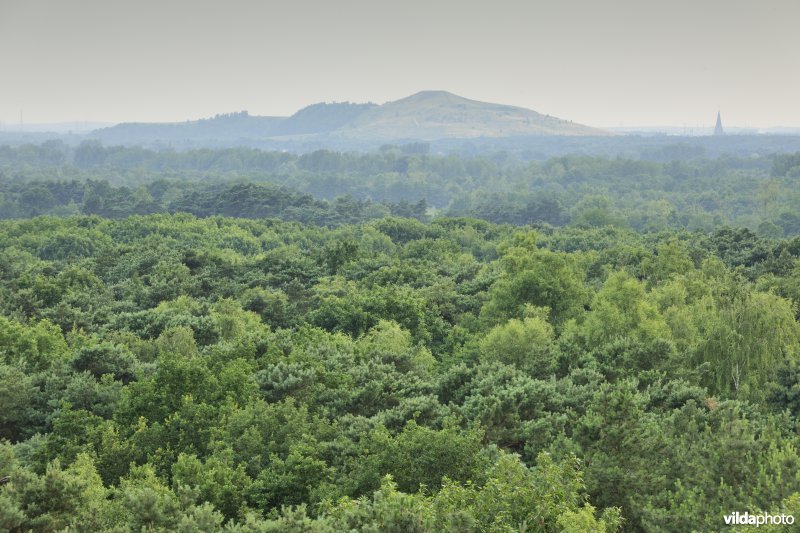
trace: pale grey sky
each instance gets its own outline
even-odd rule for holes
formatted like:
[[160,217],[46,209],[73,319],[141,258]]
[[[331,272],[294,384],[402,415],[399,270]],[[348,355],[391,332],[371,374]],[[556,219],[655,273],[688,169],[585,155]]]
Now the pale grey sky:
[[719,107],[728,126],[800,126],[800,0],[573,0],[484,2],[436,0],[217,1],[195,0],[0,0],[0,122],[17,124],[22,110],[25,122],[126,121],[181,121],[241,110],[260,115],[286,115],[318,101],[386,102],[426,89],[444,89],[472,99],[517,105],[594,126],[675,125],[712,125]]

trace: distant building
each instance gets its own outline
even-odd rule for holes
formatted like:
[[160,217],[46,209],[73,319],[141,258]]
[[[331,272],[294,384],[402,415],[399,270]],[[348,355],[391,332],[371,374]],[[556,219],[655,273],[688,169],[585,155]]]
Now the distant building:
[[722,124],[721,119],[720,113],[718,110],[718,113],[716,123],[714,130],[714,135],[716,136],[725,135]]

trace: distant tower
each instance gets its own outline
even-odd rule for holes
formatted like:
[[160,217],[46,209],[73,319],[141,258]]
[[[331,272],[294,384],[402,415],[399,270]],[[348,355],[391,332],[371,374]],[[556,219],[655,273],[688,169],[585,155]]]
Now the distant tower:
[[720,113],[718,110],[718,114],[714,131],[714,135],[717,136],[725,135],[722,124],[721,119]]

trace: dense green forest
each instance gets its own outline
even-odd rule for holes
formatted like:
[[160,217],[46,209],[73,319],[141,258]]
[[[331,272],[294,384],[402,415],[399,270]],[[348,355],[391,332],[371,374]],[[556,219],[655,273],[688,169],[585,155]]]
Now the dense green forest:
[[710,531],[724,528],[723,516],[736,511],[800,514],[800,224],[799,155],[705,158],[701,154],[667,161],[568,156],[540,162],[430,155],[422,144],[387,148],[371,154],[313,153],[302,155],[244,149],[177,152],[52,143],[0,149],[0,450],[0,531],[571,531]]

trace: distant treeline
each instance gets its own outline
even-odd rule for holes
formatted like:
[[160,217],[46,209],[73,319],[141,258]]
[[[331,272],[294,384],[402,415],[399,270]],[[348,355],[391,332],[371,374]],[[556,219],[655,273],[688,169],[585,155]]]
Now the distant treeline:
[[419,218],[441,215],[473,217],[497,223],[587,227],[618,226],[646,232],[667,229],[711,230],[720,225],[743,226],[770,238],[800,234],[800,197],[795,182],[800,172],[800,153],[762,156],[676,159],[663,162],[621,158],[566,156],[527,164],[499,153],[491,157],[468,158],[427,154],[427,145],[386,146],[368,155],[321,150],[302,155],[241,148],[181,152],[105,146],[87,142],[73,150],[56,141],[42,144],[0,148],[0,218],[25,218],[45,214],[97,214],[114,219],[134,214],[187,212],[200,216],[220,215],[253,218],[271,217],[329,226],[363,221],[391,214]]
[[203,217],[218,215],[243,218],[272,218],[330,227],[380,218],[391,215],[424,220],[426,216],[427,206],[424,199],[413,204],[406,201],[376,203],[347,196],[331,201],[315,199],[312,195],[276,185],[247,183],[205,185],[200,183],[176,184],[161,180],[133,189],[125,186],[113,187],[106,181],[83,180],[52,182],[41,181],[12,185],[0,184],[0,189],[5,199],[0,206],[0,218],[28,218],[44,214],[59,215],[92,214],[110,218],[123,218],[133,215],[184,212]]

